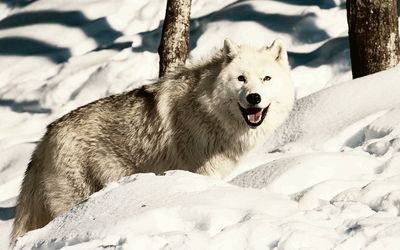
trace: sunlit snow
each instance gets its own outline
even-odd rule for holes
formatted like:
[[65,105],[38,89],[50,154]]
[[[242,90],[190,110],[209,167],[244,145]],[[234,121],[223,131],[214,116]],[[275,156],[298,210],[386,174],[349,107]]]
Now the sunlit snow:
[[[137,174],[110,184],[53,221],[43,228],[30,232],[18,241],[16,249],[271,249],[279,250],[314,249],[400,249],[400,83],[400,67],[352,81],[347,36],[345,0],[301,1],[289,0],[271,1],[193,0],[190,39],[190,60],[201,59],[222,45],[225,38],[257,46],[267,46],[278,36],[287,44],[298,100],[290,119],[263,145],[246,155],[232,174],[223,180],[181,171],[168,171],[165,175]],[[50,122],[77,107],[99,98],[135,88],[152,82],[158,75],[158,49],[166,4],[165,0],[122,0],[118,1],[96,0],[81,1],[59,0],[5,0],[0,3],[0,249],[6,249],[20,183],[31,154]]]

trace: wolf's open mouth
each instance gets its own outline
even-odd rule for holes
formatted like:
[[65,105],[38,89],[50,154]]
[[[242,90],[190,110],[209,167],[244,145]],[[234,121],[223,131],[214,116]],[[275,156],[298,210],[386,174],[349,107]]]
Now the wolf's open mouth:
[[254,108],[256,107],[250,108],[243,108],[240,104],[239,107],[244,118],[246,122],[251,128],[255,128],[260,125],[263,121],[269,108],[269,104],[266,108]]

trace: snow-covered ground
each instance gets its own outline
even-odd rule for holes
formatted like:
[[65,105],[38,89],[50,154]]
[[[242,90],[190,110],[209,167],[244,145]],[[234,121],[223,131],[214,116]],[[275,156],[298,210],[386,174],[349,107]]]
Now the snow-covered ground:
[[[266,45],[279,36],[287,43],[298,100],[292,118],[263,146],[253,151],[243,159],[236,170],[224,181],[180,171],[171,171],[162,176],[151,174],[133,175],[111,184],[41,229],[30,232],[18,242],[17,249],[285,249],[399,249],[400,241],[400,87],[400,68],[351,81],[345,5],[345,0],[298,1],[294,0],[265,1],[193,0],[191,30],[191,61],[206,56],[213,48],[222,46],[223,38],[228,37],[240,43],[248,43],[258,46]],[[131,89],[150,82],[157,77],[158,65],[157,51],[166,1],[162,0],[87,0],[83,1],[73,0],[5,0],[0,3],[0,249],[7,249],[9,233],[13,218],[15,201],[23,174],[32,151],[45,130],[47,124],[74,108],[101,97]]]

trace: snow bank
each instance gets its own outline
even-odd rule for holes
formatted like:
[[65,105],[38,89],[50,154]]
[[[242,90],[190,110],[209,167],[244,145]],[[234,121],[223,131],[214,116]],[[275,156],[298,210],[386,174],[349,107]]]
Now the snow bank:
[[[17,249],[45,248],[53,249],[71,245],[76,249],[89,249],[109,247],[122,247],[126,249],[177,249],[193,248],[198,249],[217,249],[221,247],[228,249],[244,249],[249,239],[258,237],[265,232],[259,230],[255,232],[248,232],[246,236],[237,237],[238,232],[234,225],[252,223],[248,221],[257,220],[276,221],[293,213],[298,205],[287,197],[274,194],[267,194],[258,190],[244,189],[230,185],[222,181],[181,171],[170,171],[164,176],[156,176],[152,174],[144,174],[134,175],[123,179],[117,183],[112,183],[102,190],[76,206],[67,213],[57,218],[44,228],[29,233],[18,242]],[[270,245],[276,239],[272,238],[263,240]],[[231,242],[232,237],[236,237],[237,242]]]
[[[395,107],[400,107],[400,85],[397,83],[400,76],[400,67],[398,67],[387,71],[378,73],[333,86],[298,100],[290,117],[282,127],[271,139],[266,142],[265,147],[270,151],[274,150],[287,143],[293,142],[285,146],[285,150],[303,150],[307,148],[315,150],[324,148],[324,143],[354,123],[368,116],[378,112],[391,109]],[[347,146],[345,141],[343,145],[336,146]],[[346,143],[352,144],[351,140]],[[341,148],[335,148],[332,150],[337,150]]]
[[385,163],[366,153],[317,153],[278,160],[240,175],[231,182],[242,187],[230,185],[223,181],[182,171],[169,171],[163,177],[152,174],[140,174],[131,176],[111,184],[103,190],[93,195],[50,223],[44,228],[30,232],[17,243],[17,249],[46,248],[55,249],[95,249],[109,247],[127,249],[330,249],[397,249],[399,239],[398,232],[400,220],[398,216],[400,209],[399,205],[400,171],[398,167],[398,156]]

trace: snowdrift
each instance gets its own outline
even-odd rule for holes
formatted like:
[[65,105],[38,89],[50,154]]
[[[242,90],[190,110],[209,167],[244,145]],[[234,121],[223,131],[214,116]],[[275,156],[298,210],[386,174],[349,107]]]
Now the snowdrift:
[[[267,141],[265,147],[270,150],[274,150],[286,143],[293,142],[285,146],[286,150],[295,150],[299,148],[309,147],[313,149],[320,149],[325,146],[326,149],[337,150],[328,140],[344,130],[355,122],[381,111],[386,111],[390,109],[400,107],[400,85],[397,83],[400,76],[400,67],[397,68],[336,85],[305,97],[297,101],[291,116],[278,132],[275,133],[274,137]],[[351,146],[358,145],[363,142],[356,138],[344,138],[345,140],[337,146]],[[393,112],[389,117],[396,116],[394,119],[398,118],[398,114]],[[386,124],[386,119],[380,123]],[[395,125],[392,121],[391,126]]]

